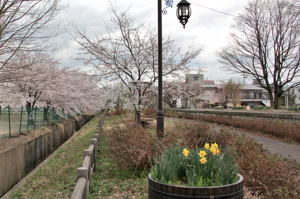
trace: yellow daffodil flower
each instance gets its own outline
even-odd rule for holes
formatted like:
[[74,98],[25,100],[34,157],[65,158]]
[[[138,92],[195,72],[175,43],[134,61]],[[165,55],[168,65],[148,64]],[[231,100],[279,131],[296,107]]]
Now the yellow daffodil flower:
[[206,152],[203,150],[202,150],[197,154],[202,158],[204,158],[206,156]]
[[210,145],[212,146],[210,147],[214,148],[218,148],[218,144],[216,143]]
[[203,164],[207,163],[207,159],[204,157],[200,159],[200,163]]
[[213,155],[217,155],[218,153],[218,149],[216,148],[211,147],[210,151]]
[[184,148],[182,152],[185,157],[188,157],[190,152],[189,151],[188,149]]
[[205,149],[209,149],[210,148],[210,144],[209,143],[205,143],[204,147]]

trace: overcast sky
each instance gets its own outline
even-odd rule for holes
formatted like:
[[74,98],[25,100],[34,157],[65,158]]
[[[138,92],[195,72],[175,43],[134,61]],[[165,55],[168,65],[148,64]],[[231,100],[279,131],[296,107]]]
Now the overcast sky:
[[[200,64],[193,64],[196,71],[200,67],[205,75],[205,79],[220,80],[227,80],[234,75],[225,70],[217,61],[216,52],[228,44],[229,34],[234,31],[233,25],[235,24],[234,17],[229,15],[218,13],[200,6],[203,6],[234,15],[243,12],[244,7],[249,0],[187,0],[191,3],[192,15],[184,30],[176,16],[176,5],[181,0],[173,0],[174,4],[174,8],[167,8],[168,14],[163,16],[163,36],[169,36],[179,42],[177,43],[185,48],[191,45],[198,46],[203,46],[203,50],[197,61]],[[57,41],[59,47],[55,55],[63,66],[83,67],[83,63],[75,60],[78,55],[78,46],[68,32],[72,32],[72,28],[76,27],[84,30],[91,35],[99,35],[104,34],[106,26],[109,26],[110,9],[108,0],[61,0],[65,7],[62,11],[59,17],[63,24],[66,33],[59,37]],[[122,10],[130,8],[130,14],[139,22],[153,27],[157,26],[157,0],[111,0],[112,4]],[[163,4],[166,0],[162,0]]]

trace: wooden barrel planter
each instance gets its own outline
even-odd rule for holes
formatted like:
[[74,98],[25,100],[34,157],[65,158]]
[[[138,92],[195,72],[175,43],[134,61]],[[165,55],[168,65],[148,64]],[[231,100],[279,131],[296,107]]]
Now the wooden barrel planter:
[[235,183],[222,186],[199,187],[192,187],[176,185],[163,184],[152,179],[149,173],[148,180],[148,187],[149,199],[243,199],[243,177],[238,174],[239,180]]

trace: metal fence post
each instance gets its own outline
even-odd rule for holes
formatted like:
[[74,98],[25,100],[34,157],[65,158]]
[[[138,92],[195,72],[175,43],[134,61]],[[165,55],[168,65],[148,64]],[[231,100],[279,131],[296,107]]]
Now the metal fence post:
[[[51,112],[48,107],[46,114],[47,120],[46,121],[46,125],[50,124],[49,123],[50,117],[50,113],[48,112]],[[44,107],[44,109],[45,109],[45,108]]]
[[34,117],[34,131],[36,128],[36,115],[37,107],[34,107],[34,112],[35,110]]
[[9,136],[11,139],[11,124],[10,111],[10,106],[8,106],[8,115],[9,129]]
[[29,114],[27,112],[27,129],[26,133],[28,133],[29,128],[28,130],[29,117]]
[[22,128],[22,122],[23,110],[23,106],[21,106],[21,112],[20,119],[19,132],[19,136],[21,134]]

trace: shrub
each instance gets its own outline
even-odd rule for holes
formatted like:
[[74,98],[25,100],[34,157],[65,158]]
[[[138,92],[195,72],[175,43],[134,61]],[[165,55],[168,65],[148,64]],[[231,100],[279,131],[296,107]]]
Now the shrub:
[[156,144],[155,145],[156,139],[151,134],[144,132],[146,130],[136,125],[132,125],[131,128],[115,126],[108,133],[108,138],[110,149],[111,154],[113,159],[121,166],[128,168],[143,169],[150,168],[152,159],[156,153],[157,149]]
[[118,109],[113,112],[111,113],[114,115],[121,115],[126,114],[126,111],[123,109]]
[[[124,127],[115,127],[109,131],[108,135],[111,154],[114,160],[120,165],[124,167],[136,169],[145,169],[150,168],[155,159],[160,153],[166,149],[175,145],[185,146],[188,148],[199,148],[207,142],[216,142],[223,148],[228,150],[238,165],[240,173],[244,176],[245,184],[251,191],[259,191],[265,198],[274,199],[283,199],[281,198],[297,199],[300,194],[300,183],[296,176],[300,176],[299,171],[289,162],[285,161],[274,155],[272,155],[264,149],[252,139],[229,131],[224,128],[212,128],[206,123],[199,121],[194,121],[184,120],[180,122],[172,122],[172,126],[168,126],[165,130],[167,136],[161,140],[158,140],[155,135],[144,129],[136,126],[130,128]],[[188,116],[194,119],[194,116]]]
[[246,109],[246,107],[244,106],[237,106],[235,107],[231,107],[232,110],[239,110]]
[[295,112],[300,111],[300,107],[293,107],[295,108],[290,108],[287,110],[292,111],[297,111]]
[[259,105],[261,106],[255,106],[251,109],[256,110],[270,110],[271,108],[270,107]]
[[299,122],[295,122],[279,120],[254,119],[232,118],[220,116],[207,116],[203,115],[183,114],[178,114],[178,118],[183,118],[196,120],[201,120],[209,122],[213,122],[219,124],[223,124],[239,128],[247,129],[255,131],[259,131],[276,137],[285,139],[286,140],[291,140],[300,143],[300,135],[298,132],[299,127],[300,129],[300,124]]
[[251,138],[241,136],[237,136],[233,141],[231,147],[235,154],[235,158],[238,164],[240,169],[240,173],[244,176],[245,180],[245,185],[250,188],[254,190],[259,190],[268,198],[272,199],[293,198],[297,198],[300,194],[300,183],[295,176],[299,176],[299,171],[293,167],[290,163],[281,159],[277,155],[272,155],[264,149]]
[[143,115],[149,117],[155,117],[156,115],[156,110],[152,108],[145,108],[143,111]]
[[[182,144],[182,139],[186,142],[186,146],[200,146],[211,140],[213,142],[217,142],[224,148],[229,148],[235,160],[239,166],[240,173],[245,177],[245,185],[255,191],[259,190],[267,198],[273,199],[292,198],[297,199],[297,196],[300,195],[300,181],[296,177],[300,175],[299,170],[295,169],[292,164],[279,158],[278,156],[272,155],[252,139],[248,137],[224,130],[224,129],[213,130],[208,127],[207,124],[200,122],[195,122],[192,124],[185,120],[184,123],[179,124],[174,128],[173,139],[175,143],[177,139]],[[176,133],[177,129],[182,133]],[[206,130],[202,130],[204,126]],[[183,129],[189,129],[187,130],[181,130]],[[178,138],[175,138],[176,134]]]

